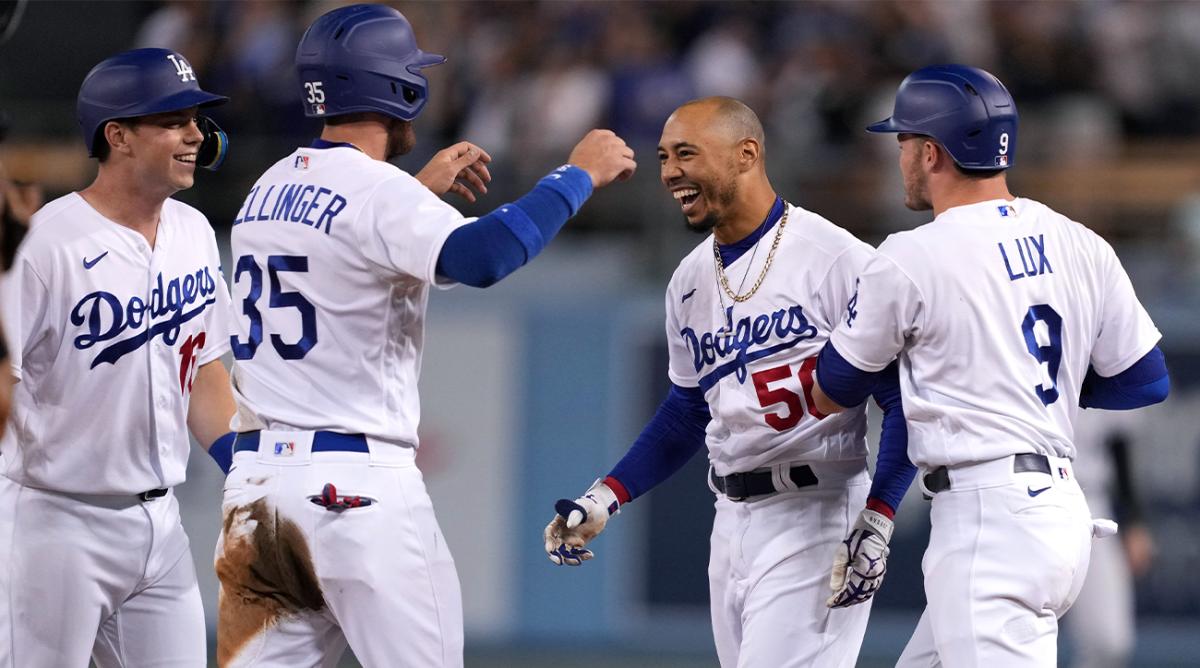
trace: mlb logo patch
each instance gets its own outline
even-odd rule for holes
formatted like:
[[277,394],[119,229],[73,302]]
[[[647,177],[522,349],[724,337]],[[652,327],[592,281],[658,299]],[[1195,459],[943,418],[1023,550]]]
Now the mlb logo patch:
[[294,167],[296,169],[307,170],[309,167],[309,156],[300,155],[295,158]]
[[995,157],[995,167],[1007,167],[1009,163],[1008,155],[1001,155]]
[[313,105],[313,111],[315,115],[324,115],[326,112],[326,105],[322,103],[317,103]]
[[1060,478],[1064,480],[1069,480],[1070,476],[1069,472],[1063,467],[1058,467],[1058,473]]
[[277,456],[292,456],[294,453],[295,445],[295,441],[280,441],[274,443],[274,454]]
[[1016,214],[1015,208],[1011,206],[1007,205],[1002,205],[997,208],[1001,217],[1014,217]]

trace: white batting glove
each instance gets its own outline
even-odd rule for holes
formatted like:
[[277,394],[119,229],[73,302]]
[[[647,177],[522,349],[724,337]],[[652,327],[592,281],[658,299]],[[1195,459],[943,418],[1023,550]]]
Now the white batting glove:
[[848,536],[839,546],[835,555],[830,584],[833,594],[826,602],[829,608],[847,607],[868,601],[881,586],[886,569],[887,557],[890,551],[888,545],[893,532],[893,522],[881,513],[868,509],[863,509]]
[[544,531],[545,549],[549,559],[556,564],[578,566],[595,555],[584,547],[604,529],[610,516],[619,513],[619,503],[613,490],[599,479],[582,496],[574,500],[560,499],[554,504],[557,514]]

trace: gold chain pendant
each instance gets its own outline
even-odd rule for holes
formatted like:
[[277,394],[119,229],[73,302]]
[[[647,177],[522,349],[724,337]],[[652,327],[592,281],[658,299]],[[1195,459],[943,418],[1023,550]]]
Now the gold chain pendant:
[[716,237],[712,238],[716,269],[720,284],[726,295],[735,302],[739,303],[747,301],[757,292],[764,280],[772,264],[774,256],[781,239],[784,227],[788,219],[790,204],[784,199],[784,209],[782,217],[777,227],[776,233],[766,261],[756,281],[749,291],[743,295],[736,294],[730,286],[725,270]]

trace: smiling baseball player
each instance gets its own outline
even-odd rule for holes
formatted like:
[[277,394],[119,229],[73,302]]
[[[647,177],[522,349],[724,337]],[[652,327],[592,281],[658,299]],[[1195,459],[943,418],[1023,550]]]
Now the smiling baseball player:
[[553,171],[526,195],[472,222],[439,198],[440,193],[485,191],[487,154],[466,141],[442,151],[415,178],[385,161],[410,150],[416,140],[412,123],[428,99],[429,83],[420,71],[445,59],[418,49],[410,23],[395,9],[381,5],[352,5],[322,15],[307,29],[295,55],[307,116],[326,120],[321,138],[274,164],[253,186],[232,228],[235,300],[241,307],[232,344],[237,403],[234,467],[224,488],[224,524],[215,564],[221,583],[217,660],[224,666],[328,666],[349,646],[364,665],[423,668],[463,665],[463,621],[458,576],[415,461],[419,407],[417,388],[423,343],[423,324],[430,285],[491,285],[535,256],[596,189],[634,171],[633,153],[613,132],[592,131],[573,149],[569,164]]
[[[665,304],[671,390],[655,416],[612,472],[575,501],[561,500],[545,534],[545,549],[553,563],[577,565],[593,556],[585,546],[597,536],[617,509],[669,477],[706,444],[711,465],[709,485],[716,496],[709,571],[712,624],[720,665],[765,668],[854,666],[871,606],[847,606],[867,599],[882,575],[867,568],[841,569],[837,591],[830,597],[830,559],[847,547],[855,557],[864,534],[845,546],[840,541],[868,521],[890,536],[891,518],[916,470],[905,460],[906,435],[895,375],[880,383],[875,395],[885,409],[883,442],[874,484],[867,471],[866,407],[828,418],[811,403],[812,371],[819,350],[851,301],[858,272],[873,253],[870,247],[816,214],[787,203],[775,193],[766,175],[764,133],[755,113],[738,100],[718,97],[693,101],[677,109],[666,121],[658,147],[662,181],[678,202],[690,230],[711,234],[681,262],[667,288]],[[857,522],[852,515],[867,506]]]
[[1012,196],[1004,172],[1014,164],[1018,126],[1015,102],[993,75],[973,67],[949,65],[918,69],[900,84],[892,117],[867,128],[872,132],[897,133],[907,208],[934,211],[935,220],[917,229],[889,236],[861,274],[856,300],[822,351],[817,367],[816,405],[827,412],[862,403],[876,373],[899,356],[903,401],[909,429],[909,453],[932,500],[932,530],[923,562],[927,608],[898,666],[1007,667],[1056,665],[1057,619],[1073,604],[1087,569],[1094,524],[1073,470],[1072,422],[1080,406],[1127,410],[1163,400],[1169,385],[1156,331],[1111,247],[1095,233],[1033,200]]
[[86,76],[78,95],[78,118],[89,153],[100,161],[97,177],[88,188],[48,203],[37,212],[4,289],[3,314],[16,380],[12,421],[0,459],[0,667],[87,666],[90,656],[98,666],[206,666],[206,633],[194,568],[172,488],[184,480],[189,447],[188,429],[203,444],[226,432],[234,409],[228,376],[218,357],[228,349],[228,291],[222,277],[214,234],[203,214],[169,196],[192,185],[197,164],[217,165],[227,143],[210,122],[196,116],[197,107],[223,103],[226,98],[203,91],[185,58],[165,49],[138,49],[102,61]]

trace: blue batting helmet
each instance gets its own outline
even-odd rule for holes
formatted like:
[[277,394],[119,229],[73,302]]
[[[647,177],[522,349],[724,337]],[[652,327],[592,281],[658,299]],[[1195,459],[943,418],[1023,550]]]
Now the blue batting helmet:
[[102,61],[87,74],[79,90],[77,101],[77,117],[90,156],[95,156],[95,142],[99,131],[108,121],[180,110],[195,106],[204,107],[225,103],[229,98],[201,90],[190,64],[179,54],[170,50],[158,48],[143,48],[123,52]]
[[925,67],[914,72],[904,79],[897,91],[893,116],[867,127],[868,132],[885,133],[909,133],[929,136],[938,141],[960,167],[966,170],[999,170],[1012,166],[1017,141],[1018,118],[1015,104],[1009,92],[996,77],[981,69],[962,65],[951,64]]
[[383,5],[359,4],[336,9],[321,16],[307,29],[296,51],[296,67],[304,89],[305,113],[307,117],[325,117],[362,112],[375,112],[406,121],[414,120],[428,99],[428,80],[419,72],[423,68],[446,62],[444,56],[420,51],[410,24],[398,10]]

